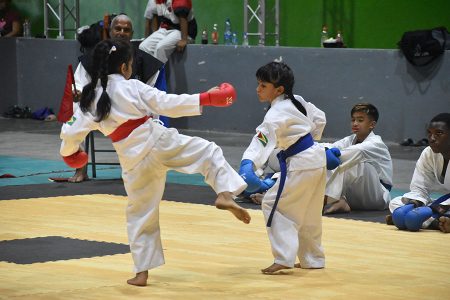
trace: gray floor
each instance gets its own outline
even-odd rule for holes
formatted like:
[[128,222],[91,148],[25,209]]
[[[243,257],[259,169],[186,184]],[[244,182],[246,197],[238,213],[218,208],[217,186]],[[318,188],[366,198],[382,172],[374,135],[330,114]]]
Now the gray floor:
[[[54,160],[60,160],[59,149],[60,141],[59,137],[60,125],[58,122],[47,122],[28,119],[14,119],[0,118],[0,155],[16,156]],[[225,132],[195,131],[189,130],[180,130],[183,134],[199,136],[215,142],[222,147],[225,157],[234,168],[238,168],[243,152],[247,146],[252,136],[249,134],[244,134]],[[402,190],[408,190],[410,181],[414,170],[415,163],[424,147],[408,147],[400,146],[396,143],[387,141],[393,159],[394,171],[394,188]],[[100,134],[96,136],[96,149],[112,149],[109,139],[102,137]],[[109,161],[117,161],[115,153],[100,153],[96,160]],[[333,140],[325,137],[324,141],[331,141]]]

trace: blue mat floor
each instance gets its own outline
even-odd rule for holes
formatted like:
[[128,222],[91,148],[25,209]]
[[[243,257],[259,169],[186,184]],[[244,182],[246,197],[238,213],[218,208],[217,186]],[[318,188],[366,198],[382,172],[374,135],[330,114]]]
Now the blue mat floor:
[[[0,178],[0,187],[5,186],[14,186],[38,184],[52,184],[48,177],[69,177],[74,174],[74,170],[67,167],[65,163],[61,161],[47,160],[23,157],[7,156],[0,155],[0,175],[11,174],[16,178]],[[203,186],[208,186],[204,181],[204,177],[200,174],[185,174],[174,171],[169,171],[167,175],[167,182],[172,183]],[[97,177],[93,180],[116,179],[121,178],[121,168],[118,166],[97,166]],[[392,198],[403,195],[406,191],[393,188],[391,192]],[[432,198],[436,199],[442,195],[439,194],[432,194]],[[88,173],[92,180],[91,167],[89,165]]]
[[[5,156],[0,155],[0,175],[11,174],[16,178],[0,178],[0,186],[24,185],[52,183],[48,177],[70,177],[74,174],[74,170],[67,167],[65,163],[61,161],[46,160],[23,157]],[[188,175],[173,171],[169,171],[167,175],[167,183],[173,183],[206,186],[203,175],[198,174]],[[116,179],[121,178],[121,168],[118,166],[97,166],[96,172],[97,177],[94,179]],[[88,167],[88,175],[92,178],[91,166]]]

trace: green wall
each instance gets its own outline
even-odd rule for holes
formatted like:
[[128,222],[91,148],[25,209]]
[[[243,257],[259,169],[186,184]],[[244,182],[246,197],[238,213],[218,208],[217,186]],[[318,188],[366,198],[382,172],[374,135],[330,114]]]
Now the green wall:
[[[439,26],[445,26],[450,30],[450,0],[280,0],[280,45],[296,47],[320,47],[320,34],[323,23],[328,25],[330,34],[334,36],[337,30],[342,30],[345,42],[349,48],[365,48],[394,49],[403,32],[411,30],[431,28]],[[207,29],[209,37],[214,23],[219,24],[220,42],[223,43],[224,20],[229,17],[231,21],[233,30],[237,32],[240,42],[242,37],[244,9],[242,0],[192,0],[198,24],[199,33],[196,41],[200,44],[200,36],[203,28]],[[93,23],[101,19],[105,13],[112,13],[125,12],[134,20],[135,38],[142,38],[144,34],[144,19],[143,15],[147,0],[80,0],[80,24],[84,25]],[[28,17],[32,22],[32,31],[33,35],[43,34],[43,0],[13,0],[13,4],[21,13],[24,17]],[[274,32],[274,14],[273,7],[276,0],[266,0],[266,10],[267,14],[266,27],[266,32]],[[254,19],[249,26],[249,32],[256,32],[257,24]],[[257,45],[257,37],[250,37],[250,45]],[[57,27],[57,20],[51,16],[51,27]],[[274,45],[274,38],[269,36],[266,45]],[[258,0],[249,0],[250,6],[256,8]],[[58,34],[56,30],[49,35],[53,38]],[[72,0],[66,0],[67,5],[71,6]],[[58,0],[50,0],[52,4],[57,4]],[[74,27],[69,22],[66,27]],[[66,38],[74,38],[70,33]]]

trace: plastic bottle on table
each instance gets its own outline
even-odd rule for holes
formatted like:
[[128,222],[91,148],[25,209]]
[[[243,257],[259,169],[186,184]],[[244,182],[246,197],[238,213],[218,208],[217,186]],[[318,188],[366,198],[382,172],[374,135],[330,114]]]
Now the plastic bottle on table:
[[242,46],[247,47],[249,46],[248,34],[245,32],[243,34]]
[[237,34],[236,32],[233,32],[232,37],[232,45],[236,46],[238,45],[238,41]]
[[232,43],[232,35],[231,26],[231,22],[229,18],[227,18],[225,22],[224,40],[224,44],[227,45],[231,45]]
[[341,48],[344,42],[343,37],[341,31],[338,31],[336,37],[336,44],[338,44]]
[[27,37],[27,38],[31,37],[31,27],[29,19],[25,19],[24,23],[23,24],[23,37]]
[[201,39],[201,43],[204,44],[208,44],[208,34],[206,28],[204,28],[202,32]]
[[211,34],[212,43],[216,45],[218,44],[219,32],[218,34],[217,24],[214,24],[213,26],[213,30]]
[[321,35],[321,42],[320,46],[323,47],[324,47],[323,43],[325,43],[323,42],[329,38],[328,33],[328,29],[326,25],[323,25]]

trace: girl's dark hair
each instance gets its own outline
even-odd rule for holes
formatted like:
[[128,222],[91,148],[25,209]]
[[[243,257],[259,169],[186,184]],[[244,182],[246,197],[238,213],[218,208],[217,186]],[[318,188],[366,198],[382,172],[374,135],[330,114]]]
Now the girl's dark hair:
[[307,115],[306,110],[300,102],[296,100],[293,94],[293,87],[295,82],[293,73],[289,66],[282,62],[271,62],[259,68],[256,73],[256,78],[261,81],[266,82],[273,84],[276,88],[280,86],[284,86],[284,93],[286,98],[290,99],[297,109],[305,115]]
[[91,80],[83,89],[80,101],[80,107],[83,112],[88,112],[96,96],[95,89],[99,79],[103,90],[96,108],[97,123],[107,118],[111,108],[111,101],[109,96],[106,91],[109,73],[110,74],[120,73],[120,68],[123,63],[127,64],[132,58],[132,51],[130,43],[123,39],[110,39],[99,42],[95,47],[93,53]]

